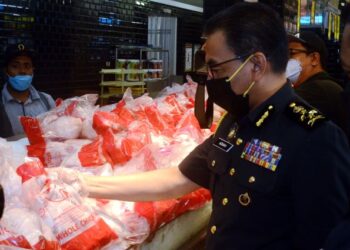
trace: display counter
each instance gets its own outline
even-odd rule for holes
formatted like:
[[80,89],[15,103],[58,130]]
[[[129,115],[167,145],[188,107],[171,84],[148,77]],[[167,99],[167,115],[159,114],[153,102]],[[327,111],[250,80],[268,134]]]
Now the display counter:
[[[176,199],[148,202],[128,202],[113,200],[91,199],[82,191],[77,172],[98,176],[116,176],[176,167],[194,148],[212,133],[208,130],[201,130],[193,112],[195,85],[177,85],[163,91],[162,95],[153,99],[147,95],[134,99],[128,90],[121,101],[112,105],[101,107],[95,105],[97,95],[88,95],[65,100],[56,108],[35,118],[29,117],[20,118],[27,137],[12,141],[0,140],[0,181],[4,188],[6,200],[6,208],[0,224],[0,249],[6,246],[21,249],[57,250],[74,249],[94,250],[153,249],[184,249],[205,232],[211,209],[211,198],[208,190],[200,189]],[[62,171],[71,177],[67,183],[58,173]]]
[[150,242],[142,244],[140,248],[142,250],[149,250],[162,249],[167,250],[188,249],[189,245],[196,243],[198,240],[202,240],[203,234],[205,233],[208,222],[212,211],[210,202],[203,207],[194,211],[190,211],[183,215],[166,225],[162,227],[158,230],[153,238]]

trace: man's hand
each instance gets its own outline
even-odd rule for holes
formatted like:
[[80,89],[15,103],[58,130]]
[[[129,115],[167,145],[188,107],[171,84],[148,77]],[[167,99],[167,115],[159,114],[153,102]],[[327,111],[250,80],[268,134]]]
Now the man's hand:
[[67,168],[62,167],[59,167],[55,168],[49,168],[47,169],[49,177],[49,178],[58,180],[73,187],[81,196],[88,196],[88,190],[85,183],[83,175],[79,172],[75,170]]

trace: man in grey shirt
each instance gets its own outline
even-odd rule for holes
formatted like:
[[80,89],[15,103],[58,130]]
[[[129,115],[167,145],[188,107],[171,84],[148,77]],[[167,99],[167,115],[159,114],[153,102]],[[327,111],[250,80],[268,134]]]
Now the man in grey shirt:
[[4,69],[6,80],[1,93],[0,106],[0,137],[10,137],[15,135],[19,135],[24,133],[22,126],[19,119],[20,116],[29,116],[34,117],[55,107],[55,103],[52,97],[45,93],[37,91],[32,84],[34,68],[34,60],[33,51],[27,48],[24,44],[20,43],[8,47],[5,53],[5,69]]

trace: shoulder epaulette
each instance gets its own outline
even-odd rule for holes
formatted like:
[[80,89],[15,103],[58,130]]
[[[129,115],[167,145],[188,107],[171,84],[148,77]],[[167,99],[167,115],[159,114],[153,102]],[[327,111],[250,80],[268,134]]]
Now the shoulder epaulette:
[[309,129],[315,128],[323,122],[327,120],[326,117],[317,110],[304,104],[304,103],[291,102],[288,106],[287,108],[287,112],[290,116],[292,118],[305,127]]

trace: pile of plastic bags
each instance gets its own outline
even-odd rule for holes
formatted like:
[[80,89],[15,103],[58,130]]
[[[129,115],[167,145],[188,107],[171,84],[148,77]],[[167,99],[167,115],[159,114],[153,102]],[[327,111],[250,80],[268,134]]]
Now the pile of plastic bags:
[[6,206],[4,216],[0,223],[0,250],[5,246],[11,246],[23,249],[125,249],[131,246],[141,244],[162,226],[188,211],[200,208],[211,199],[208,190],[200,189],[181,198],[164,201],[146,202],[127,202],[90,199],[75,185],[69,185],[61,181],[54,169],[65,168],[93,175],[108,176],[147,171],[164,168],[177,167],[184,157],[210,134],[211,130],[201,130],[193,113],[195,84],[184,84],[165,89],[159,97],[153,99],[146,95],[133,99],[130,90],[126,92],[122,100],[116,104],[100,107],[95,105],[97,95],[86,95],[65,100],[56,108],[35,118],[22,117],[21,121],[28,138],[29,144],[25,146],[27,150],[13,150],[12,146],[4,140],[0,140],[0,180],[5,189]]

